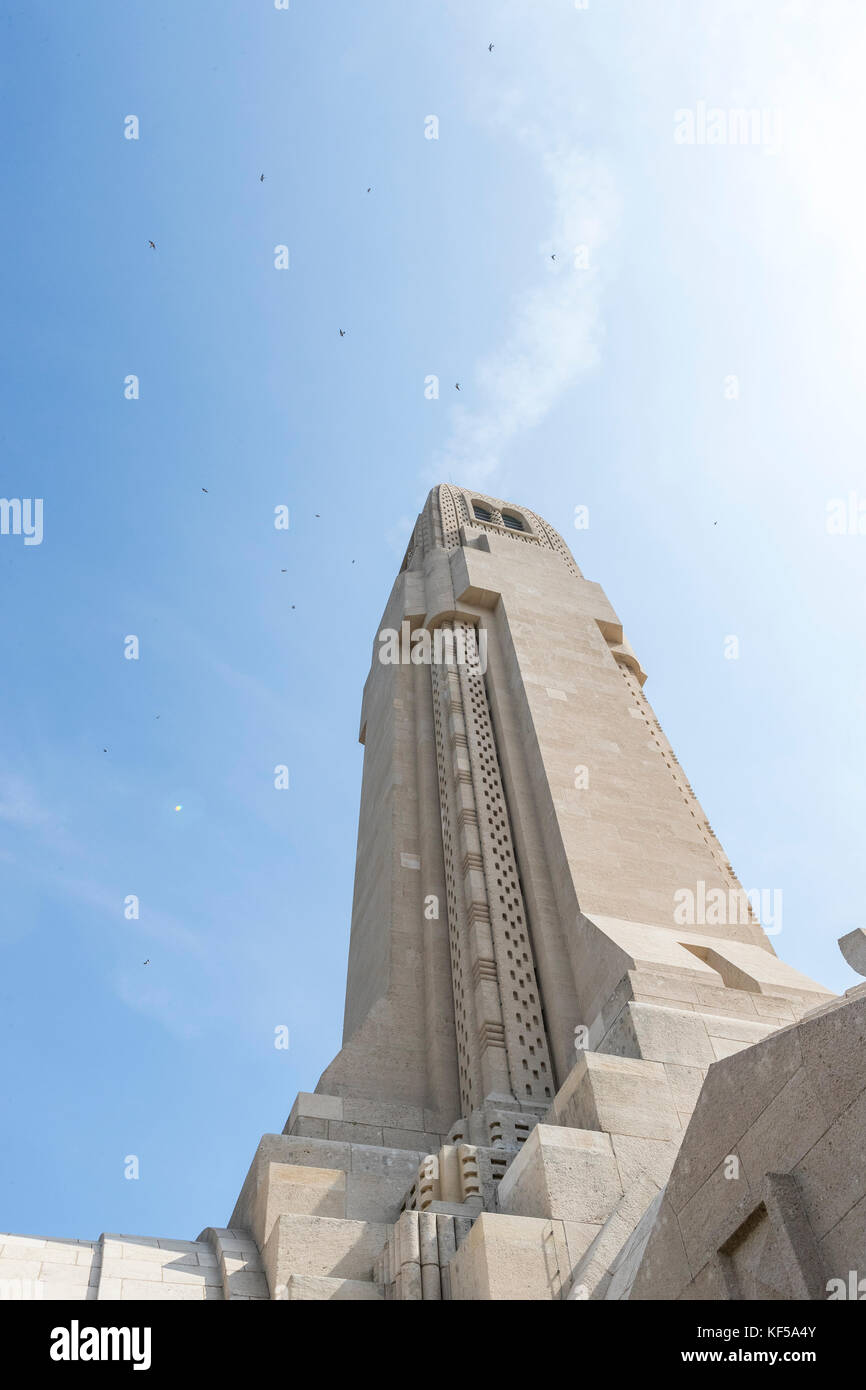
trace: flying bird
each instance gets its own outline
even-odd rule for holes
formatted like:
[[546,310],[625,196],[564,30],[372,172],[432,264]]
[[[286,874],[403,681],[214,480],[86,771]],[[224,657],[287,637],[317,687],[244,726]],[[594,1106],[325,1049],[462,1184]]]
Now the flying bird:
[[155,242],[149,239],[148,243],[149,247],[153,249],[156,249]]
[[203,493],[208,493],[208,489],[207,489],[203,487],[201,489]]
[[459,381],[458,383],[455,383],[455,389],[459,391],[461,389]]
[[368,187],[366,191],[367,191],[368,195],[372,190],[372,187]]
[[488,46],[488,52],[492,52],[494,49],[494,44],[491,42]]
[[265,178],[264,174],[262,173],[260,176],[260,182],[263,182]]
[[143,961],[143,965],[149,965],[150,961],[149,957],[144,963]]
[[340,328],[339,333],[341,338],[345,336],[346,336],[346,332]]
[[287,569],[283,568],[282,570],[281,568],[281,573],[286,573],[287,571]]
[[556,255],[555,253],[551,255],[551,260],[554,261],[556,260]]

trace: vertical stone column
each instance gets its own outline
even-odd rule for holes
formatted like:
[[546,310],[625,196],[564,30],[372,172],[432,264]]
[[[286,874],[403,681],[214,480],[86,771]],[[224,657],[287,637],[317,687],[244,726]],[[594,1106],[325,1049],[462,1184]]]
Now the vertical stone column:
[[[423,939],[425,1028],[430,1105],[440,1118],[453,1111],[442,1123],[451,1123],[455,1101],[454,1080],[457,1069],[452,994],[452,972],[449,958],[447,893],[437,790],[437,759],[430,677],[426,667],[418,665],[413,670],[419,841],[421,849],[422,896],[424,902]],[[428,897],[435,899],[435,912],[426,912]]]
[[[510,1085],[498,983],[487,909],[487,899],[460,680],[455,664],[434,662],[431,669],[433,675],[443,843],[445,851],[447,894],[461,1099],[467,1112],[482,1104],[487,1096],[496,1096],[498,1103],[515,1104]],[[444,625],[453,638],[455,624]]]
[[434,704],[437,716],[437,747],[452,956],[462,1099],[468,1112],[484,1102],[543,1111],[551,1103],[554,1087],[537,980],[483,675],[479,661],[475,628],[469,623],[443,623],[439,661],[433,662]]

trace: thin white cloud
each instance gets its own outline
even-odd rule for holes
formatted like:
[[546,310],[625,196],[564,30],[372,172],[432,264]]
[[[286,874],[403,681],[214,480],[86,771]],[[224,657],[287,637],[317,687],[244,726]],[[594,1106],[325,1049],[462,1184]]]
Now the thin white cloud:
[[[500,77],[485,82],[479,117],[502,139],[517,144],[535,160],[549,187],[549,219],[539,243],[539,282],[513,299],[505,342],[483,357],[471,377],[472,392],[479,406],[455,406],[451,435],[435,459],[436,480],[485,482],[499,471],[508,448],[522,434],[540,423],[575,382],[599,363],[602,332],[602,253],[619,220],[619,201],[613,177],[603,158],[588,151],[580,126],[579,105],[574,96],[575,49],[581,32],[569,19],[564,23],[561,9],[498,6],[489,13],[507,66]],[[524,54],[525,61],[517,65],[515,55]]]

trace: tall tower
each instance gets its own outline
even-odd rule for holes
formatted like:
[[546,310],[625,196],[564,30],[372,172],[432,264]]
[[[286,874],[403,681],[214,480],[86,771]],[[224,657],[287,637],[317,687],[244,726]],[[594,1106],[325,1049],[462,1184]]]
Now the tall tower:
[[[657,959],[693,973],[710,949],[701,940],[725,938],[736,960],[773,974],[773,951],[641,689],[646,678],[601,587],[584,579],[562,538],[534,512],[448,484],[433,489],[420,516],[376,637],[360,720],[365,753],[343,1049],[322,1077],[319,1089],[344,1096],[397,1099],[433,1110],[447,1122],[485,1106],[542,1115],[575,1062],[575,1029],[584,1026],[596,1045],[623,948],[644,942]],[[688,944],[674,941],[675,912],[688,917],[688,892],[720,904],[709,925],[695,920]]]
[[[822,1297],[825,1281],[862,1267],[866,1180],[859,1162],[866,1109],[866,984],[838,1001],[777,958],[643,693],[645,674],[600,586],[584,578],[560,535],[530,510],[448,484],[428,495],[376,634],[362,704],[360,738],[365,748],[343,1044],[314,1091],[298,1095],[282,1134],[262,1137],[228,1227],[208,1227],[195,1241],[111,1235],[77,1243],[0,1235],[0,1268],[71,1297],[102,1299],[479,1300],[489,1299]],[[842,944],[866,975],[866,934],[851,933]]]
[[[777,958],[643,693],[645,674],[600,586],[584,578],[560,535],[530,509],[443,484],[430,491],[374,639],[359,728],[365,751],[342,1049],[311,1094],[299,1095],[282,1137],[265,1136],[232,1221],[256,1234],[270,1278],[294,1298],[318,1296],[425,1298],[565,1297],[579,1276],[594,1287],[670,1172],[709,1065],[785,1026],[829,996]],[[309,1278],[335,1279],[334,1269],[348,1279],[345,1293],[310,1293]],[[341,1220],[340,1258],[320,1254],[336,1236],[309,1222]]]

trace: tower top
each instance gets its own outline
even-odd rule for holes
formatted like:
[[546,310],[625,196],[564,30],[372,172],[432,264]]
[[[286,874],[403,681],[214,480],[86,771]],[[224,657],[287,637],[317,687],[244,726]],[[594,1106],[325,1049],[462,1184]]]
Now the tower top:
[[464,546],[490,550],[490,538],[496,538],[495,545],[502,538],[525,545],[554,551],[577,579],[582,577],[574,558],[562,537],[548,522],[527,507],[450,483],[442,483],[432,489],[418,518],[400,570],[421,568],[425,554],[438,547],[450,552]]

